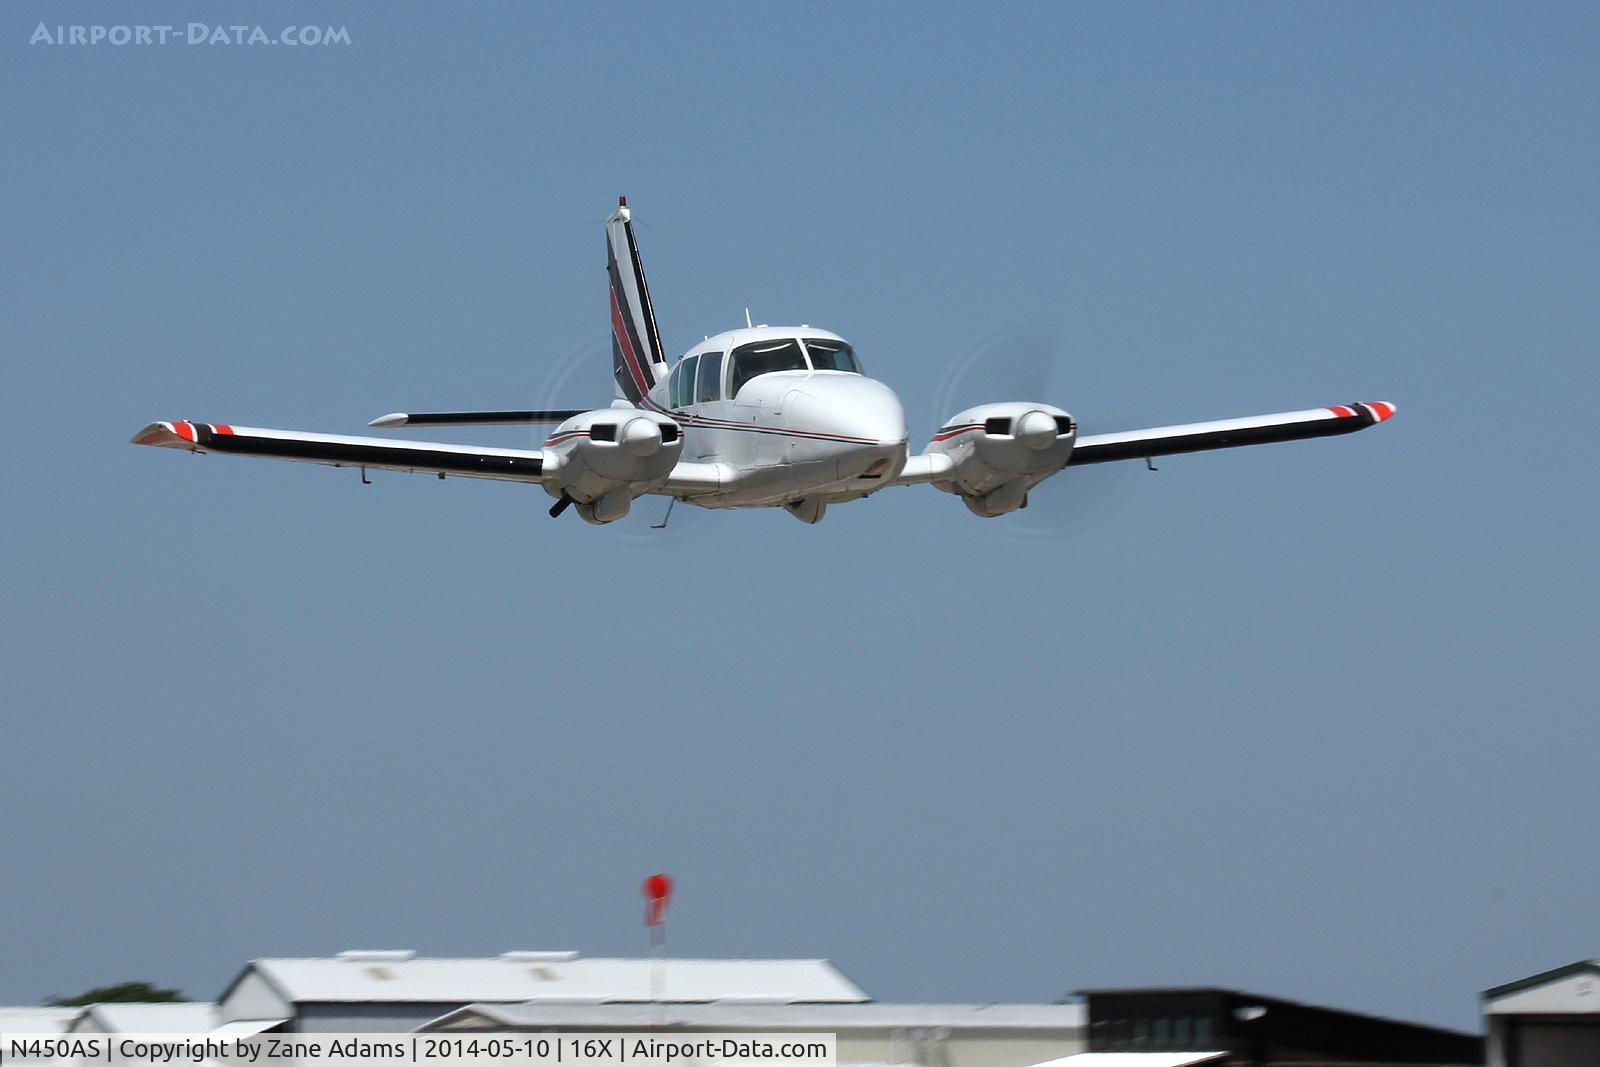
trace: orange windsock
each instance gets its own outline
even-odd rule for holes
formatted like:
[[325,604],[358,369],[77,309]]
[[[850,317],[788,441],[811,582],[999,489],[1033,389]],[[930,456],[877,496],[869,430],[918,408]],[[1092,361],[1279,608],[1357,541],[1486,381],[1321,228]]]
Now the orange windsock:
[[647,902],[645,926],[657,926],[663,922],[673,887],[673,880],[667,874],[654,874],[644,880],[642,890]]

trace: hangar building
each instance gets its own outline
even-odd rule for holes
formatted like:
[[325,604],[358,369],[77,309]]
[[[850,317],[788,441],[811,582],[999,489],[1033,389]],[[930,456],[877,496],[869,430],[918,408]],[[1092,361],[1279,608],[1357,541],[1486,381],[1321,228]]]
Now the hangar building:
[[1600,1063],[1600,960],[1585,960],[1494,988],[1481,994],[1488,1035],[1490,1067],[1594,1067]]
[[45,1006],[41,1007],[0,1007],[0,1033],[25,1033],[48,1034],[65,1032],[81,1012],[82,1008]]
[[174,1033],[197,1034],[211,1032],[218,1024],[218,1009],[216,1004],[207,1002],[137,1003],[117,1002],[93,1004],[81,1009],[68,1028],[68,1033],[81,1034]]
[[332,958],[260,959],[249,962],[217,1000],[221,1023],[237,1032],[246,1026],[290,1032],[394,1032],[411,1030],[467,1004],[523,1004],[556,1001],[596,1004],[653,1002],[690,1003],[727,1001],[830,1004],[862,1003],[871,999],[825,960],[733,960],[671,959],[657,971],[650,959],[580,958],[576,952],[511,951],[492,958],[462,959],[420,958],[410,951],[349,951]]
[[1300,1067],[1360,1065],[1447,1065],[1465,1067],[1484,1064],[1484,1042],[1478,1035],[1219,988],[1204,987],[1080,990],[1088,1015],[1088,1046],[1091,1052],[1142,1052],[1169,1049],[1214,1049],[1226,1052],[1227,1067],[1264,1067],[1293,1064]]

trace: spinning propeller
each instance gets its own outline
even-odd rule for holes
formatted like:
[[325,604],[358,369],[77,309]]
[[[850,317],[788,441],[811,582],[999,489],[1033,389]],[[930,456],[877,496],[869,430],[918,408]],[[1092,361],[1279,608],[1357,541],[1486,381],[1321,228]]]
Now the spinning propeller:
[[[951,362],[934,393],[931,424],[938,427],[954,413],[981,403],[1020,400],[1036,400],[1070,409],[1076,390],[1062,384],[1063,342],[1059,329],[1049,324],[1021,324],[997,331],[976,343]],[[1114,511],[1126,497],[1142,469],[1132,464],[1099,464],[1060,472],[1030,490],[1026,508],[997,520],[997,526],[1014,536],[1039,539],[1069,537],[1084,531]],[[1057,430],[1055,422],[1041,410],[1026,413],[1007,426],[987,426],[979,432],[1011,435],[1029,448],[1048,448]],[[1080,435],[1124,428],[1129,422],[1096,412],[1078,426]]]

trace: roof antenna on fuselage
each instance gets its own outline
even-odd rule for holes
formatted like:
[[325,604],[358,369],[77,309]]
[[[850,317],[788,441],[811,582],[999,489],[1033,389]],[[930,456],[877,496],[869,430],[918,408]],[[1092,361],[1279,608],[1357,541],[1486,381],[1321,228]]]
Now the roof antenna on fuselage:
[[753,324],[748,306],[745,309],[745,315],[747,324],[747,328],[753,327]]

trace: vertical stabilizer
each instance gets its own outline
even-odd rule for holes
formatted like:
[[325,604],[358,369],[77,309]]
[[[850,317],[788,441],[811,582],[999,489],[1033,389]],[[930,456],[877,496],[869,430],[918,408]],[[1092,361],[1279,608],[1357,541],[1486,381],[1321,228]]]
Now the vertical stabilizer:
[[638,405],[654,384],[666,376],[668,369],[636,242],[625,197],[619,199],[619,208],[606,220],[612,334],[613,370],[618,396]]

